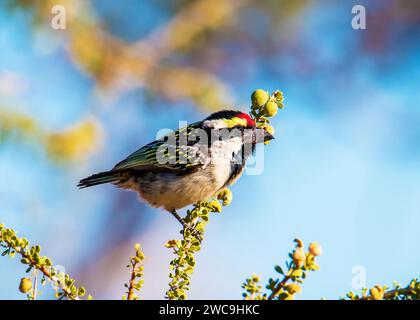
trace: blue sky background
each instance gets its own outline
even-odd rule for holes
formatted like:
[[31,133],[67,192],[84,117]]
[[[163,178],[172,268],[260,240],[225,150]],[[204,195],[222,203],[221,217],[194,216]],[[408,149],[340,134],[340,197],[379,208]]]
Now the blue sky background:
[[[356,31],[350,27],[352,1],[321,1],[312,4],[282,27],[268,35],[263,19],[248,19],[243,27],[271,39],[275,45],[267,55],[257,51],[243,58],[235,49],[235,43],[221,42],[219,49],[233,61],[217,75],[233,88],[237,106],[245,108],[249,103],[249,94],[256,88],[284,91],[286,108],[275,118],[276,138],[265,150],[265,165],[263,175],[243,176],[232,188],[234,199],[232,205],[211,218],[193,278],[189,297],[193,299],[241,299],[243,280],[255,272],[265,281],[275,275],[273,266],[284,262],[293,246],[292,240],[299,236],[306,244],[317,240],[322,246],[325,254],[318,259],[322,270],[309,274],[299,299],[337,298],[352,290],[352,268],[359,264],[366,269],[366,285],[389,284],[394,280],[404,283],[420,275],[420,169],[420,11],[396,20],[388,14],[382,1],[361,1],[368,9],[367,31]],[[22,90],[15,94],[0,93],[0,106],[30,115],[50,130],[60,130],[87,116],[99,118],[103,131],[102,147],[90,157],[74,165],[56,166],[37,147],[5,141],[0,144],[0,221],[42,247],[43,252],[87,287],[95,298],[120,299],[129,274],[125,268],[133,243],[140,242],[147,257],[145,265],[145,284],[140,295],[147,299],[161,299],[166,291],[171,253],[163,245],[167,240],[178,236],[178,223],[165,212],[139,203],[134,194],[106,186],[82,190],[75,188],[78,180],[94,172],[108,169],[135,149],[152,140],[160,128],[177,128],[178,120],[197,121],[208,113],[188,101],[149,103],[144,89],[133,89],[106,103],[95,95],[95,81],[74,65],[54,34],[34,29],[30,21],[30,12],[10,11],[0,4],[0,74],[13,73],[22,77]],[[117,5],[115,1],[92,1],[98,19],[105,19],[110,32],[127,41],[135,41],[170,19],[172,13],[146,1],[126,1]],[[0,299],[24,299],[17,289],[18,279],[25,274],[17,259],[1,258]],[[252,6],[241,15],[242,19],[252,14]],[[51,297],[51,291],[45,290],[44,298]]]

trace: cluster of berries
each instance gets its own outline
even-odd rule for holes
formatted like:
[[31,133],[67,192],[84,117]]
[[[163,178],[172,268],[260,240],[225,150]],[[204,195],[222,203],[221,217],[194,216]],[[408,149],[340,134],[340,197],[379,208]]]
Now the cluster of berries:
[[[254,119],[256,121],[257,127],[265,129],[270,134],[274,135],[274,127],[268,124],[271,122],[268,118],[273,117],[277,114],[279,108],[283,108],[283,101],[284,99],[282,91],[274,91],[271,95],[266,91],[261,89],[257,89],[252,93],[251,98],[252,104],[251,111],[251,115]],[[266,144],[270,143],[267,140]]]

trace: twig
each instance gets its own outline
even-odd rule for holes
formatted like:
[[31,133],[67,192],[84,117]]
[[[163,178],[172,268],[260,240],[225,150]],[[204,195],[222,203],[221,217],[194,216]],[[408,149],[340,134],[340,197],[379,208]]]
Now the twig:
[[19,238],[14,230],[12,229],[5,228],[3,224],[0,224],[0,246],[6,249],[2,254],[3,256],[7,254],[12,257],[17,253],[22,257],[21,262],[24,264],[29,265],[27,272],[34,268],[42,273],[46,279],[50,280],[56,288],[56,292],[57,298],[63,298],[65,297],[71,300],[79,300],[81,296],[85,295],[86,291],[84,287],[76,287],[74,284],[75,280],[71,278],[68,274],[59,274],[61,277],[57,276],[55,271],[52,267],[52,261],[48,258],[39,254],[41,249],[37,245],[29,247],[29,242],[24,238]]
[[135,244],[135,251],[136,249],[135,256],[130,256],[130,263],[127,267],[131,268],[130,274],[130,278],[129,283],[125,285],[128,289],[127,294],[127,300],[137,300],[138,298],[135,292],[140,290],[143,284],[143,280],[141,278],[143,275],[143,265],[144,255],[140,248],[140,244]]
[[133,264],[132,269],[131,276],[130,278],[128,292],[127,300],[134,300],[135,291],[134,290],[134,285],[136,277],[135,276],[134,271],[135,267]]
[[269,296],[268,299],[269,300],[273,300],[280,292],[284,287],[289,279],[291,278],[290,275],[288,275],[283,278],[283,279],[276,287]]
[[34,266],[34,267],[45,275],[45,277],[57,284],[63,292],[66,297],[71,300],[81,300],[78,296],[73,294],[67,287],[61,283],[60,279],[54,275],[51,274],[50,270],[49,270],[44,266],[38,267],[36,263],[29,255],[24,252],[23,252],[21,248],[15,248],[14,250],[18,253],[24,258],[28,260],[30,265]]
[[306,253],[303,249],[303,242],[298,238],[293,241],[296,243],[296,248],[288,255],[292,260],[286,264],[288,271],[285,273],[279,265],[274,266],[275,271],[283,276],[281,280],[278,278],[276,279],[270,278],[266,288],[271,291],[268,293],[263,293],[259,284],[259,277],[255,275],[246,279],[242,286],[245,290],[243,297],[247,300],[290,300],[294,299],[294,295],[301,292],[301,285],[306,277],[307,271],[314,271],[319,269],[319,265],[315,261],[316,257],[322,254],[322,248],[315,242],[310,244]]
[[231,192],[225,188],[214,198],[194,204],[194,208],[188,211],[184,220],[188,225],[184,227],[182,233],[183,237],[182,240],[169,240],[165,246],[172,249],[175,257],[170,264],[171,269],[170,276],[171,280],[169,284],[169,288],[166,293],[166,297],[170,300],[178,299],[183,300],[187,298],[186,292],[189,288],[190,280],[194,270],[195,264],[195,253],[201,249],[201,243],[203,239],[204,228],[209,219],[209,214],[215,212],[221,212],[222,208],[222,204],[220,204],[219,200],[223,201],[223,205],[229,205],[231,198]]

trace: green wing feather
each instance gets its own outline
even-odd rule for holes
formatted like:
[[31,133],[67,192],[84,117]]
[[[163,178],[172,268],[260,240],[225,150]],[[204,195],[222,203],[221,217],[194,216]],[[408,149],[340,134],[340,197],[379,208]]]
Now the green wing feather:
[[133,153],[115,166],[113,170],[127,170],[131,169],[136,170],[147,170],[170,171],[181,171],[190,170],[202,164],[198,157],[192,157],[191,153],[192,147],[190,144],[179,146],[179,140],[180,134],[191,134],[192,129],[200,128],[200,123],[195,123],[174,132],[176,145],[171,145],[163,139],[157,140],[146,145]]

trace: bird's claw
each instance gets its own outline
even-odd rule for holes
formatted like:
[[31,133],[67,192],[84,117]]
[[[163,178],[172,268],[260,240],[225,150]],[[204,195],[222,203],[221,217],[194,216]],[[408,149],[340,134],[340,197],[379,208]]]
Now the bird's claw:
[[196,238],[201,242],[203,239],[203,233],[195,229],[189,224],[185,223],[184,226],[184,231],[187,230]]

